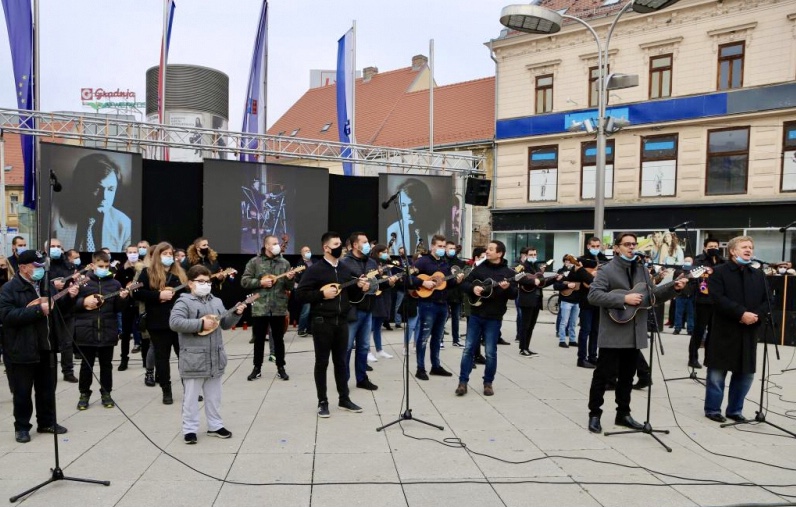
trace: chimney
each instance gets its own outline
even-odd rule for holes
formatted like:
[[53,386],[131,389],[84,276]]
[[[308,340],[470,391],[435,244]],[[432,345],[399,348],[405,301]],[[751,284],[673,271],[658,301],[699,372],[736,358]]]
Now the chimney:
[[370,66],[372,67],[365,67],[362,72],[363,72],[363,82],[369,82],[373,76],[375,76],[378,72],[378,68],[376,67]]
[[423,55],[416,55],[412,57],[412,70],[417,71],[419,70],[428,63],[428,58]]

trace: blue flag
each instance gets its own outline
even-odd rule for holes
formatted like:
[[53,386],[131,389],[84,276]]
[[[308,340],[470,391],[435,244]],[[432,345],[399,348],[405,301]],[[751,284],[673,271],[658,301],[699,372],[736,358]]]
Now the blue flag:
[[[267,18],[268,2],[264,1],[261,9],[259,25],[252,58],[242,128],[242,132],[262,135],[266,134],[266,92],[264,83],[267,67]],[[257,149],[257,140],[253,138],[242,138],[243,148]],[[240,154],[240,161],[257,162],[260,156],[253,154]]]
[[[21,110],[33,110],[37,108],[34,102],[33,79],[33,28],[31,4],[30,0],[2,0],[3,7],[8,33],[14,71],[15,87],[17,94],[17,107]],[[31,209],[35,209],[37,196],[36,187],[36,176],[34,142],[34,136],[28,135],[21,135],[21,141],[24,164],[24,192],[23,205]],[[31,129],[35,127],[33,118],[20,118],[20,127]]]
[[[336,79],[337,118],[340,143],[351,144],[353,135],[352,128],[354,112],[354,84],[353,67],[354,33],[353,27],[338,40],[338,47]],[[344,175],[349,176],[353,174],[352,162],[343,162],[343,169]],[[347,148],[342,150],[341,157],[351,158],[351,150]]]

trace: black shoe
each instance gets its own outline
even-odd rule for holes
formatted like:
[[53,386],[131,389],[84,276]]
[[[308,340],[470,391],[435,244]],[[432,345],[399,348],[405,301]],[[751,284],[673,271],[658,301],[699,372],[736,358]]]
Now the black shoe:
[[330,417],[329,406],[328,401],[320,401],[318,407],[318,416],[321,418],[328,418]]
[[522,356],[530,357],[531,355],[530,351],[526,350],[520,350],[519,354]]
[[592,369],[596,368],[594,364],[588,361],[577,361],[577,367],[579,367],[588,369]]
[[497,344],[500,345],[509,345],[509,342],[501,338],[498,338]]
[[356,387],[359,388],[374,391],[378,389],[378,386],[374,384],[366,377],[365,379],[356,383]]
[[615,421],[615,425],[625,427],[636,430],[641,430],[644,426],[640,423],[633,419],[631,415],[628,414],[623,416],[617,415]]
[[27,443],[31,441],[30,432],[26,430],[17,430],[19,431],[15,431],[15,438],[16,442],[21,443]]
[[702,367],[698,360],[692,360],[694,361],[689,361],[688,366],[690,368],[697,369],[701,369]]
[[301,337],[305,337],[308,334],[306,330],[302,329],[301,329],[297,331],[297,335]]
[[569,348],[569,344],[566,342],[559,342],[559,344],[558,346],[562,348]]
[[576,341],[571,341],[568,343],[570,347],[576,347],[580,344]]
[[64,382],[65,381],[71,383],[78,383],[78,380],[73,373],[67,373],[63,375]]
[[749,420],[746,418],[741,414],[735,414],[731,415],[727,414],[727,419],[730,419],[736,422],[746,422]]
[[289,376],[286,372],[284,368],[285,367],[279,367],[277,373],[277,377],[284,381],[285,381],[289,380]]
[[674,335],[679,335],[681,332],[681,330],[679,329],[675,329],[673,332]]
[[128,358],[122,358],[119,366],[118,367],[118,371],[126,371],[128,368]]
[[370,372],[373,371],[373,368],[369,365],[366,366],[366,371]]
[[632,387],[633,389],[638,390],[646,388],[652,385],[652,381],[649,379],[642,379],[640,378]]
[[166,384],[161,384],[162,392],[162,404],[169,405],[173,404],[173,396],[170,381]]
[[722,423],[726,422],[727,419],[725,417],[718,413],[711,413],[709,414],[705,414],[705,417],[715,422]]
[[207,430],[207,435],[209,436],[213,436],[224,439],[227,439],[232,437],[232,433],[228,430],[223,427],[219,429],[214,431]]
[[197,443],[197,435],[194,433],[188,433],[184,435],[184,440],[186,444],[192,445]]
[[145,375],[144,382],[146,386],[152,387],[156,385],[156,382],[154,374],[154,369],[147,369],[145,373]]
[[454,374],[444,369],[444,368],[440,366],[438,367],[432,367],[428,374],[438,376],[450,377]]
[[254,367],[252,371],[248,377],[247,378],[248,381],[252,381],[256,379],[261,378],[262,375],[261,370],[259,367]]
[[55,424],[47,427],[37,427],[37,433],[61,434],[67,433],[67,429],[59,424]]
[[595,416],[589,417],[588,428],[590,432],[598,434],[602,433],[602,426],[601,428],[600,418]]
[[362,408],[352,402],[350,399],[346,398],[339,401],[338,406],[339,409],[356,413],[362,413]]
[[385,330],[390,331],[394,330],[393,329],[393,328],[389,323],[385,323],[383,326]]
[[417,378],[421,380],[429,380],[429,377],[427,373],[424,369],[417,369],[415,376]]
[[136,345],[130,351],[131,355],[132,354],[140,353],[141,349],[140,346]]
[[474,360],[475,363],[478,364],[482,364],[482,365],[486,364],[486,358],[482,355],[477,355]]
[[400,323],[396,323],[395,326],[396,329],[400,329],[402,328],[402,324]]

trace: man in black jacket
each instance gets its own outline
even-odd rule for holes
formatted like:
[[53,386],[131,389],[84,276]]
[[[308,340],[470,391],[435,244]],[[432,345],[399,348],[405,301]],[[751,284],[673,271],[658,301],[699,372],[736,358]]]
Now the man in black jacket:
[[597,361],[597,347],[600,316],[600,309],[590,304],[588,300],[589,287],[594,279],[594,275],[588,271],[598,269],[600,265],[607,263],[608,259],[602,252],[602,244],[600,238],[592,237],[587,243],[586,253],[578,259],[582,267],[576,268],[570,275],[570,280],[581,284],[579,289],[580,321],[580,329],[578,337],[578,344],[577,367],[594,368]]
[[318,416],[324,418],[329,417],[326,379],[330,353],[333,361],[335,380],[339,398],[338,406],[342,411],[361,412],[362,408],[350,401],[346,375],[346,353],[349,335],[347,317],[350,308],[349,297],[359,299],[370,287],[366,279],[362,278],[343,291],[333,287],[323,288],[329,284],[343,284],[358,277],[338,260],[342,254],[342,243],[338,233],[330,231],[324,234],[321,239],[324,254],[323,259],[315,263],[304,272],[296,292],[299,303],[310,303],[310,317],[315,353],[314,375],[318,400]]
[[485,341],[486,363],[483,381],[485,397],[495,394],[492,385],[497,370],[497,341],[502,323],[502,318],[507,308],[507,302],[516,296],[518,290],[513,282],[515,272],[508,267],[504,257],[506,250],[505,245],[500,241],[491,241],[486,251],[487,260],[476,267],[462,283],[462,292],[480,299],[471,306],[471,313],[468,319],[466,342],[462,355],[458,387],[454,393],[459,397],[467,393],[467,387],[474,360],[474,353],[482,335]]
[[[455,347],[462,347],[460,340],[460,334],[459,330],[462,311],[463,299],[462,292],[460,287],[455,287],[448,292],[448,302],[451,327],[452,345]],[[460,268],[464,268],[465,264],[457,255],[456,244],[452,241],[448,240],[446,243],[446,256],[448,261],[451,266],[456,266]],[[443,347],[444,338],[440,345]]]
[[[48,316],[51,311],[48,300],[29,306],[31,302],[47,294],[42,280],[44,276],[44,258],[39,252],[31,250],[18,255],[18,274],[0,290],[0,319],[3,323],[3,348],[8,361],[6,368],[13,395],[15,438],[18,443],[30,442],[31,417],[33,412],[32,394],[35,386],[35,398],[37,426],[37,433],[66,433],[66,429],[55,422],[55,366],[48,334]],[[79,288],[74,284],[66,297],[62,297],[58,304],[63,310],[73,305]]]
[[556,278],[543,279],[545,263],[538,261],[536,248],[532,246],[527,248],[525,260],[523,264],[524,272],[528,275],[520,280],[517,295],[517,305],[521,310],[520,315],[520,334],[519,351],[520,355],[530,357],[537,354],[530,350],[530,343],[539,313],[543,305],[543,288],[555,282]]
[[688,367],[698,369],[702,367],[698,359],[698,353],[700,346],[703,342],[707,343],[711,335],[711,323],[713,316],[713,300],[709,293],[709,278],[717,266],[726,263],[720,254],[718,239],[706,238],[703,243],[704,251],[694,259],[694,266],[704,266],[706,270],[702,277],[689,281],[695,298],[695,311],[694,326],[689,345]]
[[[64,380],[71,383],[77,383],[77,379],[74,374],[74,359],[73,346],[74,324],[74,308],[63,309],[58,305],[54,310],[53,327],[52,329],[58,341],[61,358],[61,368]],[[71,279],[64,280],[75,273],[76,268],[66,257],[60,240],[53,238],[48,242],[50,261],[50,277],[54,294],[75,281]]]

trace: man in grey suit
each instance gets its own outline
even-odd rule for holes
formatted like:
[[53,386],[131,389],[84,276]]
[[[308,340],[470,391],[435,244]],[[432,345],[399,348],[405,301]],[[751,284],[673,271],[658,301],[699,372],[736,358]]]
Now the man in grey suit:
[[94,252],[105,246],[113,252],[123,252],[131,242],[131,219],[124,213],[113,206],[117,191],[122,182],[122,175],[119,166],[105,154],[95,153],[80,159],[75,167],[72,182],[72,188],[70,193],[74,200],[66,206],[59,206],[58,214],[54,217],[53,228],[54,236],[58,238],[66,249],[73,248],[80,251]]

